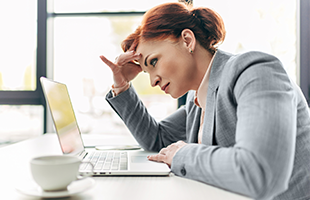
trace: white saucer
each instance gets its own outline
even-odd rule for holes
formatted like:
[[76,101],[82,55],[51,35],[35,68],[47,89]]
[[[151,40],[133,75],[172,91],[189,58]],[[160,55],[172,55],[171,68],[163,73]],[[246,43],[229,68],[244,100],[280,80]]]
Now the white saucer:
[[84,179],[72,182],[69,186],[68,186],[66,191],[60,191],[50,192],[42,190],[38,185],[33,182],[31,183],[27,183],[16,187],[17,191],[18,191],[23,194],[31,196],[46,198],[54,198],[67,197],[75,194],[80,193],[90,188],[95,185],[95,180],[89,177]]

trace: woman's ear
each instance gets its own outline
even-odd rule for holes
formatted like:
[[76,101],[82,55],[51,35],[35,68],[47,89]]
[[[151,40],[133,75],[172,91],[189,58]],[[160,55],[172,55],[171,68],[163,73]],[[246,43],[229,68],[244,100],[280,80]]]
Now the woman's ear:
[[189,29],[184,29],[181,34],[182,39],[186,48],[187,48],[190,53],[193,53],[195,49],[196,45],[196,39],[194,33]]

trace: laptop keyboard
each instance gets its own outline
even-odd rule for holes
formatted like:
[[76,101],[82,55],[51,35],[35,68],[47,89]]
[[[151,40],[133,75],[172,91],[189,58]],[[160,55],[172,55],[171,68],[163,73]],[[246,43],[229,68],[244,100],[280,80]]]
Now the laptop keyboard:
[[92,166],[88,163],[84,163],[86,162],[90,162],[93,164],[94,168],[94,172],[105,172],[119,170],[127,170],[128,168],[128,163],[127,152],[114,152],[110,151],[106,152],[99,152],[95,151],[93,152],[89,152],[85,158],[84,158],[83,162],[85,162],[80,165],[80,171],[83,172],[91,172],[92,168]]

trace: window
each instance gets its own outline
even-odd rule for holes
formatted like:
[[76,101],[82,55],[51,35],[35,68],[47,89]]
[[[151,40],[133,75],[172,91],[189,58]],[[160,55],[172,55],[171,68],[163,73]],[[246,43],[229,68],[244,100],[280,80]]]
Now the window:
[[250,50],[257,50],[266,52],[277,56],[282,62],[290,77],[301,87],[309,106],[310,102],[310,58],[309,54],[310,50],[310,25],[308,20],[310,17],[310,0],[262,0],[258,1],[236,0],[232,1],[224,0],[213,1],[195,0],[193,6],[209,6],[219,13],[223,18],[227,31],[226,39],[220,48],[233,53],[238,53]]
[[37,5],[36,1],[31,1],[27,0],[18,2],[19,6],[16,6],[16,2],[10,1],[5,2],[1,1],[0,5],[1,9],[1,16],[0,21],[2,28],[0,42],[1,43],[0,50],[0,54],[6,56],[1,56],[0,73],[0,90],[5,91],[34,91],[36,88],[36,51],[37,43],[36,39],[37,29]]
[[37,68],[44,58],[46,52],[42,51],[43,56],[37,57],[37,50],[42,50],[42,43],[38,44],[38,35],[46,34],[38,30],[38,24],[42,25],[42,23],[38,23],[38,2],[34,0],[19,0],[15,1],[0,1],[0,22],[1,26],[0,43],[0,56],[1,54],[0,68],[0,145],[17,141],[42,134],[44,125],[44,106],[38,81],[37,76],[42,74],[42,70],[46,67],[41,65],[41,68]]
[[[98,55],[103,54],[112,60],[117,55],[122,52],[119,45],[122,40],[137,27],[145,10],[166,1],[142,2],[124,2],[120,3],[116,1],[107,5],[101,1],[93,1],[89,2],[81,1],[61,1],[54,0],[54,19],[53,26],[54,56],[53,75],[54,79],[67,83],[72,96],[72,101],[83,132],[104,132],[106,127],[102,125],[106,123],[115,125],[112,129],[120,133],[119,128],[123,129],[123,125],[120,119],[110,108],[104,99],[106,93],[110,88],[112,81],[112,76],[109,68],[98,59]],[[298,44],[297,39],[297,22],[296,15],[298,2],[289,0],[264,0],[253,3],[246,0],[229,1],[224,0],[209,2],[201,0],[194,0],[194,6],[205,6],[213,8],[223,17],[227,30],[227,38],[219,48],[234,53],[239,53],[250,50],[260,50],[277,56],[283,63],[289,75],[295,81],[299,83],[297,51]],[[176,109],[176,102],[156,88],[151,88],[148,83],[148,75],[142,73],[133,82],[135,88],[153,116],[158,119],[165,117]],[[111,115],[113,120],[108,123],[106,119],[111,119]]]
[[[113,82],[111,70],[100,60],[99,56],[104,55],[113,61],[122,51],[120,44],[124,39],[138,27],[143,15],[147,9],[167,1],[121,1],[112,1],[107,4],[103,1],[72,1],[54,0],[48,9],[51,10],[50,17],[51,22],[47,32],[52,33],[48,36],[53,42],[48,51],[54,53],[47,55],[52,56],[53,64],[51,67],[54,71],[50,75],[53,79],[67,84],[77,119],[82,133],[111,133],[118,134],[129,133],[119,117],[105,100],[106,93],[109,91]],[[133,83],[136,90],[151,114],[157,119],[161,119],[176,110],[178,101],[163,93],[159,88],[152,88],[149,83],[149,78],[147,74],[140,73]]]
[[[46,117],[51,116],[46,111],[45,102],[39,81],[39,76],[46,76],[68,84],[75,110],[83,132],[108,132],[121,133],[126,130],[121,121],[105,102],[104,97],[112,82],[109,69],[98,59],[101,53],[112,59],[121,52],[119,44],[125,37],[135,29],[145,11],[167,0],[147,1],[138,0],[132,1],[118,0],[112,1],[86,0],[17,0],[0,2],[0,20],[1,24],[0,47],[1,58],[0,65],[0,144],[24,139],[47,132],[53,131],[51,123],[46,126]],[[220,48],[233,53],[237,53],[249,50],[261,50],[275,55],[281,59],[288,73],[301,87],[309,104],[310,94],[310,74],[309,70],[310,62],[310,26],[308,22],[310,10],[310,2],[306,0],[264,0],[252,2],[245,0],[238,0],[234,1],[224,0],[212,1],[194,0],[194,6],[207,6],[213,8],[223,17],[227,30],[227,36]],[[150,91],[148,74],[141,73],[133,84],[153,115],[159,119],[176,109],[176,101],[163,94],[156,88]],[[165,103],[157,101],[158,95]]]
[[251,50],[262,51],[277,56],[282,62],[287,72],[294,81],[298,81],[297,70],[297,33],[296,28],[297,24],[296,17],[296,1],[288,0],[262,0],[258,1],[238,0],[231,1],[221,0],[208,2],[201,0],[195,0],[194,2],[195,6],[206,6],[210,7],[219,13],[223,18],[227,32],[225,40],[220,47],[222,49],[232,53],[240,53]]

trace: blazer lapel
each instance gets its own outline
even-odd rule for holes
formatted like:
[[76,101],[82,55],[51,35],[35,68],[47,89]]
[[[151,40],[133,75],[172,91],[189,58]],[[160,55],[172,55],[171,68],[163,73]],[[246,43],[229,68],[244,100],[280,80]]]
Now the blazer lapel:
[[214,110],[216,101],[216,92],[214,91],[209,91],[208,89],[207,98],[207,102],[204,119],[203,127],[202,144],[211,145],[213,144],[213,139],[215,114]]
[[215,126],[215,122],[216,102],[217,92],[219,85],[223,68],[227,61],[228,61],[232,54],[229,54],[218,49],[213,62],[211,69],[207,95],[205,115],[204,117],[202,143],[208,145],[213,145],[213,141]]

